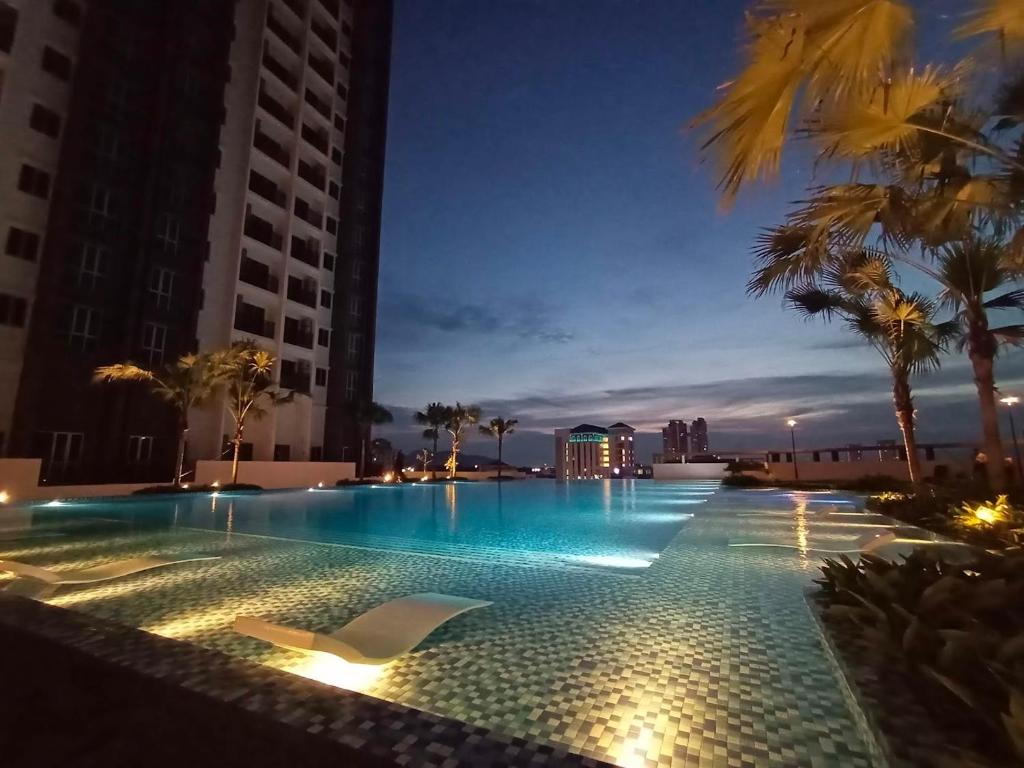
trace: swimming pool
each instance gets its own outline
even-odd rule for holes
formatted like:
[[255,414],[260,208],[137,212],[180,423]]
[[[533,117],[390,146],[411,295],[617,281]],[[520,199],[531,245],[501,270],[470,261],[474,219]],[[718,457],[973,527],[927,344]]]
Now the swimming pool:
[[[47,602],[222,651],[352,690],[633,768],[681,765],[870,766],[868,749],[804,598],[819,561],[806,547],[807,540],[845,542],[886,521],[842,515],[859,501],[849,496],[718,489],[706,484],[614,481],[570,483],[526,482],[372,488],[91,502],[24,508],[3,513],[43,538],[0,542],[0,556],[55,568],[79,567],[145,554],[222,556],[218,561],[180,565],[90,587],[61,590]],[[317,631],[330,631],[385,600],[419,592],[440,592],[490,601],[491,605],[456,618],[431,635],[416,651],[384,666],[368,668],[304,656],[231,632],[231,620],[240,613]],[[794,550],[728,547],[739,537],[793,543]]]

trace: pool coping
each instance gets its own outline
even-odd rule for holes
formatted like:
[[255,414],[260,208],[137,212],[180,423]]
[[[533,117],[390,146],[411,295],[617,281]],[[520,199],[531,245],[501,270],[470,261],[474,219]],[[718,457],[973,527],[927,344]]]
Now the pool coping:
[[[228,705],[240,718],[260,716],[287,728],[291,739],[299,738],[348,760],[342,764],[374,766],[388,764],[450,768],[461,766],[577,766],[589,768],[612,768],[610,763],[572,753],[568,749],[504,735],[459,721],[313,681],[207,648],[17,596],[0,594],[0,635],[27,635],[73,650],[97,666],[112,667],[158,684],[172,697],[175,689]],[[29,667],[47,663],[45,658],[23,660]],[[46,643],[40,642],[32,651],[44,656]],[[59,722],[47,725],[59,731]]]

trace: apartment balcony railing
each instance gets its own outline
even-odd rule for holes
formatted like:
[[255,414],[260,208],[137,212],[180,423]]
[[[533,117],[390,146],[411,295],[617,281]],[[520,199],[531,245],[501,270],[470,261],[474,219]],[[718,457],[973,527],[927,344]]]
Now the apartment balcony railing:
[[330,106],[327,102],[320,98],[310,89],[306,87],[305,94],[305,101],[311,106],[327,120],[331,119],[332,110]]
[[291,239],[290,255],[300,261],[314,267],[319,268],[320,263],[319,247],[313,242],[307,242],[303,241],[294,235]]
[[333,53],[337,46],[337,32],[327,25],[321,23],[314,17],[311,24],[312,30],[324,43],[328,45]]
[[325,168],[306,163],[300,159],[298,165],[298,175],[318,189],[323,190],[326,182],[326,172]]
[[298,77],[294,74],[283,64],[270,54],[268,50],[263,51],[262,61],[267,70],[274,74],[279,80],[293,90],[296,90],[298,86]]
[[304,285],[302,281],[290,277],[289,281],[287,295],[288,299],[312,308],[316,308],[317,304],[317,292],[315,288],[311,288]]
[[243,231],[245,235],[260,242],[278,251],[282,250],[283,244],[283,240],[282,236],[275,232],[271,223],[251,213],[249,213],[246,217]]
[[313,349],[313,334],[311,329],[304,327],[292,318],[286,318],[286,323],[283,336],[283,342],[308,349]]
[[264,110],[277,119],[289,128],[294,128],[295,115],[283,105],[264,91],[261,84],[261,86],[258,96],[258,103]]
[[280,387],[302,393],[308,393],[310,388],[310,369],[293,369],[287,370],[282,366],[280,381]]
[[283,208],[286,206],[287,199],[284,191],[279,189],[272,180],[253,170],[250,170],[248,186],[250,190],[267,200]]
[[308,223],[319,229],[323,229],[323,212],[315,210],[310,205],[300,198],[296,198],[294,202],[294,211],[297,216]]
[[333,64],[328,60],[321,59],[310,52],[307,57],[310,67],[316,72],[332,87],[334,83],[334,71]]
[[290,156],[286,149],[268,135],[264,133],[257,127],[254,134],[253,145],[265,154],[275,160],[286,168],[290,167]]
[[299,0],[283,0],[285,5],[291,9],[300,20],[304,19],[305,15],[305,5]]
[[284,25],[274,14],[272,8],[268,8],[267,22],[266,25],[278,38],[297,54],[301,54],[301,44],[298,38],[289,32]]
[[234,321],[234,329],[273,339],[275,331],[275,323],[265,320],[262,308],[241,302],[236,309]]
[[301,134],[303,139],[326,155],[328,151],[329,143],[328,132],[325,130],[315,130],[303,122],[301,130]]
[[239,278],[243,282],[277,294],[279,289],[279,281],[270,271],[267,265],[243,255],[240,263]]

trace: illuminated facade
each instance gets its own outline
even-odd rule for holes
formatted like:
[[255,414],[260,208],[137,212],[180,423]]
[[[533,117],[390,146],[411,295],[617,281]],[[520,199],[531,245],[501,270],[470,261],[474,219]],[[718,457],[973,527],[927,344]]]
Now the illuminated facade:
[[625,423],[619,422],[608,427],[609,447],[610,475],[614,477],[630,478],[635,476],[636,470],[634,443],[635,429]]
[[707,424],[704,418],[699,418],[691,422],[690,429],[690,455],[696,455],[707,454],[709,451],[709,445]]
[[662,429],[662,438],[663,444],[662,461],[670,463],[684,462],[689,453],[689,435],[688,426],[685,420],[674,419],[669,421],[667,426]]
[[611,466],[609,444],[609,430],[595,425],[583,424],[571,429],[559,429],[555,431],[556,471],[556,478],[561,480],[594,479],[607,478],[611,476]]

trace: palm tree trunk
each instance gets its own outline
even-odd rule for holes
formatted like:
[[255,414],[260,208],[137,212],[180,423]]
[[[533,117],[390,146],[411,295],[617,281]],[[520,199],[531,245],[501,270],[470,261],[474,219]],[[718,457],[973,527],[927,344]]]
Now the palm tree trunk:
[[449,479],[454,479],[457,473],[457,465],[458,455],[460,448],[460,437],[458,433],[452,433],[452,443],[450,459],[449,475]]
[[439,427],[435,426],[435,434],[433,438],[433,452],[431,458],[431,462],[432,466],[431,475],[433,481],[436,481],[436,459],[438,440],[438,433]]
[[995,397],[994,365],[993,358],[971,351],[970,357],[974,372],[975,381],[978,394],[984,445],[987,461],[986,467],[990,486],[993,491],[1002,491],[1005,484],[1003,449],[999,429],[998,414]]
[[503,443],[502,435],[498,435],[498,476],[499,482],[502,478],[502,441]]
[[233,485],[237,483],[240,453],[240,447],[242,440],[242,435],[241,431],[237,431],[233,441],[232,479],[232,483]]
[[914,420],[914,409],[910,384],[906,376],[894,373],[893,397],[897,422],[901,432],[906,453],[910,480],[913,484],[918,485],[923,481],[919,454],[918,456]]
[[180,485],[182,479],[185,450],[188,428],[187,420],[183,415],[179,415],[178,432],[178,442],[175,468],[174,485]]

